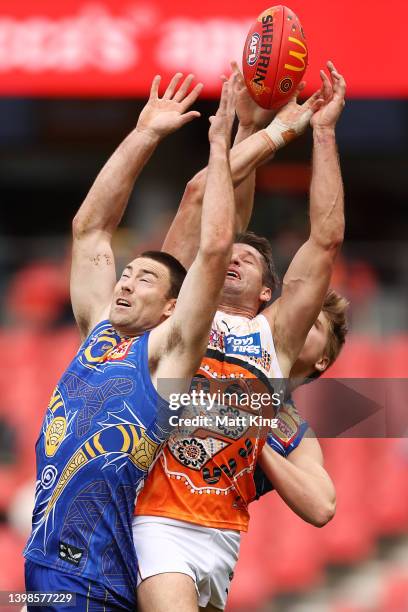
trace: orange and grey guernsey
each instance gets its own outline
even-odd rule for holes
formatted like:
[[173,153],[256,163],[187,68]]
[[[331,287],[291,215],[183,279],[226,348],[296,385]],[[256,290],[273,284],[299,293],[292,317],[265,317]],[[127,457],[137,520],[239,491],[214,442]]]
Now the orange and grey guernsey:
[[[170,438],[152,469],[137,500],[135,514],[139,516],[159,516],[188,522],[208,527],[247,531],[249,519],[248,504],[256,498],[256,490],[253,476],[258,456],[262,449],[268,432],[263,425],[251,427],[248,416],[255,414],[252,399],[259,398],[261,393],[272,395],[282,388],[282,374],[278,363],[270,326],[262,313],[251,319],[218,311],[214,319],[207,350],[195,379],[195,384],[210,393],[237,393],[240,401],[218,408],[221,414],[231,417],[226,424],[208,428],[198,427],[187,435],[181,429]],[[275,411],[272,406],[266,413],[273,418]],[[251,401],[241,401],[249,395]],[[239,416],[247,417],[240,421]]]

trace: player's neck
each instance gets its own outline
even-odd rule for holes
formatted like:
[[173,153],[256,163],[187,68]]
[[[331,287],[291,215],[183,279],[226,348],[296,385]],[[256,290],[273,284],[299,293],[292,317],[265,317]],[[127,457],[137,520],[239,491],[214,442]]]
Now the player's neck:
[[287,387],[289,392],[293,392],[297,388],[307,382],[310,375],[310,366],[306,366],[305,364],[301,364],[295,363],[290,372]]
[[256,313],[255,309],[248,307],[232,305],[225,301],[219,305],[218,310],[223,312],[223,313],[232,315],[239,316],[251,319],[255,317],[257,313]]
[[305,383],[306,379],[306,377],[299,377],[293,378],[291,374],[291,378],[287,379],[287,384],[286,389],[288,394],[290,394],[294,392],[298,387]]

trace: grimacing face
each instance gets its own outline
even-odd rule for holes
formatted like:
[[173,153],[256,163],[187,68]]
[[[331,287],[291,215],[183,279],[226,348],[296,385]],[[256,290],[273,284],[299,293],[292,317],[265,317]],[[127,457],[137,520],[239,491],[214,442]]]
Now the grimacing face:
[[253,246],[243,243],[235,243],[233,246],[231,260],[227,272],[223,290],[223,298],[228,298],[237,302],[236,306],[243,305],[251,305],[254,303],[259,307],[259,301],[269,301],[271,294],[270,289],[264,286],[263,282],[264,264],[263,256]]
[[328,366],[328,359],[326,355],[326,349],[330,326],[329,320],[322,310],[314,324],[307,335],[305,343],[291,371],[291,377],[293,372],[306,372],[310,374],[316,369],[323,372]]
[[170,273],[165,265],[147,257],[138,257],[125,267],[114,289],[109,316],[110,321],[115,329],[123,335],[138,335],[153,328],[166,319],[172,313],[176,300],[168,297],[170,286]]

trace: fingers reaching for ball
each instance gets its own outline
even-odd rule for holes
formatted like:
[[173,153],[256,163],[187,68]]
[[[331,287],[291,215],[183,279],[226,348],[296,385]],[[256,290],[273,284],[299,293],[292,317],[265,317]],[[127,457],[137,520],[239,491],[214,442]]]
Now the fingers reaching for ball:
[[333,85],[333,92],[335,96],[342,98],[344,103],[344,99],[346,91],[346,83],[344,77],[337,70],[332,62],[328,60],[327,65],[332,79]]
[[329,78],[323,69],[319,72],[322,81],[321,94],[321,101],[320,108],[316,109],[312,118],[311,123],[314,129],[327,129],[334,130],[334,129],[344,107],[345,103],[346,84],[343,76],[337,70],[332,61],[328,61],[327,66],[329,73]]
[[320,77],[322,81],[322,85],[320,91],[322,99],[326,102],[328,102],[333,96],[333,91],[332,84],[324,71],[325,70],[320,70]]
[[230,148],[231,144],[231,134],[235,116],[236,84],[237,77],[236,73],[232,73],[228,80],[223,83],[219,107],[215,116],[210,117],[210,121],[209,140],[212,145],[219,145]]
[[235,87],[236,99],[236,111],[239,121],[240,126],[244,132],[240,132],[238,137],[241,138],[243,133],[247,135],[252,132],[265,127],[273,118],[275,111],[267,110],[259,106],[255,100],[251,96],[241,70],[236,62],[232,60],[231,65],[232,73],[236,75]]

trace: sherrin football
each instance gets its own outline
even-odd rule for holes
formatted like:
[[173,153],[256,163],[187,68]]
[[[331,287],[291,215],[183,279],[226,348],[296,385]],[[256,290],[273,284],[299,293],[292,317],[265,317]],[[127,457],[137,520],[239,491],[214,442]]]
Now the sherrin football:
[[260,106],[266,109],[276,109],[284,105],[293,94],[297,86],[301,81],[307,68],[308,58],[308,51],[303,29],[298,18],[292,10],[285,6],[280,5],[268,9],[261,13],[249,30],[243,53],[243,73],[245,81],[251,96]]

